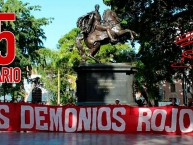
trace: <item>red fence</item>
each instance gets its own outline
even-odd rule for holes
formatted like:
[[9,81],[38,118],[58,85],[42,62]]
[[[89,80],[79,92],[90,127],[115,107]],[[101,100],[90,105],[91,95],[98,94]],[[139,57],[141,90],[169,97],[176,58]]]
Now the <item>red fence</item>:
[[151,108],[142,107],[120,106],[108,105],[110,106],[85,107],[71,106],[57,106],[35,105],[31,104],[9,103],[0,103],[0,130],[5,131],[43,131],[66,132],[85,132],[108,133],[149,133],[172,134],[193,134],[193,109],[186,107],[173,107],[169,106],[165,107],[149,107]]

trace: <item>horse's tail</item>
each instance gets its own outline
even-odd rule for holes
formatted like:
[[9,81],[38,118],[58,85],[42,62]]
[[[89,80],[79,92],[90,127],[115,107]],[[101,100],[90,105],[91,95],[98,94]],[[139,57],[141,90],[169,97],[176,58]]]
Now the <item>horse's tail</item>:
[[92,14],[93,13],[87,13],[87,14],[78,18],[77,23],[76,23],[78,28],[80,28],[80,30],[86,34],[89,34],[92,28],[90,23],[89,25],[90,18]]

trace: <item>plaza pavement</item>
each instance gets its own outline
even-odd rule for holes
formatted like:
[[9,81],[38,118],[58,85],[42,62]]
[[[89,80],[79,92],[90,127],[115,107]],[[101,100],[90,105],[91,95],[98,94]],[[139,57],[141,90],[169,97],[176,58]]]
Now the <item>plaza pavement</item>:
[[85,133],[65,133],[43,132],[26,132],[28,133],[20,132],[0,132],[0,145],[192,145],[193,141],[193,136],[187,135],[170,135],[150,134],[107,134]]

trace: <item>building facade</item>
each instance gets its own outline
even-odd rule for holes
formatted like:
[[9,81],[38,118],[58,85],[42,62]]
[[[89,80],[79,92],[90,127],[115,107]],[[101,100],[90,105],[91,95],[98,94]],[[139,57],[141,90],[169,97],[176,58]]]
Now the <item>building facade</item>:
[[192,93],[188,92],[187,86],[184,91],[183,93],[183,89],[182,80],[180,79],[178,80],[174,80],[173,83],[170,83],[165,81],[161,82],[159,86],[159,90],[162,102],[167,102],[160,106],[162,106],[167,103],[168,102],[171,102],[171,98],[176,98],[177,104],[181,106],[185,105],[192,97],[191,98],[191,94]]

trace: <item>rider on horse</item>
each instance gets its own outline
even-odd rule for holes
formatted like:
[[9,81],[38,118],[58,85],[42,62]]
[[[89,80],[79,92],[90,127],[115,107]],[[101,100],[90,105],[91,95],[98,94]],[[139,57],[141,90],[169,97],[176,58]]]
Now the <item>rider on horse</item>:
[[117,40],[113,38],[113,35],[112,37],[110,30],[111,32],[111,28],[112,27],[108,26],[101,25],[101,16],[99,12],[99,6],[97,3],[95,6],[95,11],[91,12],[90,18],[88,23],[89,27],[91,24],[92,28],[91,26],[91,32],[89,33],[92,33],[95,29],[99,31],[107,31],[107,33],[109,37],[111,40],[111,42],[115,42]]
[[[119,38],[125,34],[128,33],[130,33],[131,42],[133,39],[133,33],[136,37],[138,35],[133,31],[129,29],[122,29],[121,25],[120,24],[120,19],[119,19],[114,11],[107,9],[103,14],[103,23],[101,23],[101,17],[99,13],[99,5],[95,5],[95,11],[93,11],[79,18],[78,19],[77,23],[77,27],[79,27],[81,31],[81,32],[76,38],[76,44],[79,51],[83,59],[83,61],[86,61],[86,56],[87,56],[97,61],[94,57],[96,53],[100,50],[100,47],[101,45],[109,43],[109,38],[111,42],[119,42],[114,38]],[[83,39],[85,43],[88,48],[90,49],[89,54],[85,54],[85,51],[81,42]]]

